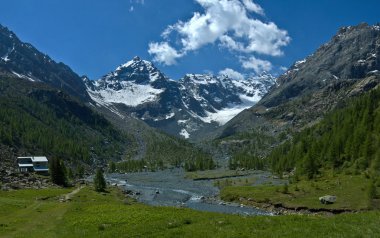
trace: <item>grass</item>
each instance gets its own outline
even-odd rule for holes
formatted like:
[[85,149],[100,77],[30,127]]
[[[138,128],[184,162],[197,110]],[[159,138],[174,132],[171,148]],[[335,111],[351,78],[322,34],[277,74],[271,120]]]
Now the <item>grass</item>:
[[137,203],[127,199],[117,190],[110,189],[108,193],[98,193],[87,187],[74,196],[72,202],[62,203],[58,201],[57,196],[70,192],[65,189],[61,190],[24,190],[8,192],[0,192],[0,203],[1,209],[11,204],[6,213],[2,212],[0,218],[0,237],[306,237],[376,237],[380,232],[380,212],[370,212],[355,214],[347,214],[330,217],[316,216],[287,216],[269,217],[265,216],[255,217],[246,217],[194,211],[189,209],[185,209],[162,207],[152,207]]
[[250,174],[252,174],[252,171],[246,171],[228,170],[210,170],[206,171],[200,171],[190,172],[186,172],[185,177],[187,179],[199,180],[200,179],[216,179],[233,177],[249,175]]
[[0,191],[0,237],[24,237],[29,236],[29,232],[34,235],[30,237],[54,237],[54,229],[52,229],[57,224],[64,214],[67,208],[67,204],[58,203],[59,196],[68,192],[68,189],[45,189],[43,190],[21,190],[8,192]]
[[[221,193],[222,199],[228,201],[238,201],[244,199],[247,203],[251,202],[257,204],[281,204],[285,207],[290,208],[295,208],[304,207],[312,209],[319,209],[323,208],[344,210],[365,210],[370,209],[373,205],[378,206],[372,202],[378,203],[378,201],[369,199],[367,190],[371,181],[363,176],[357,175],[353,176],[347,175],[337,175],[332,177],[324,177],[317,180],[309,181],[304,180],[289,185],[286,193],[284,186],[278,186],[266,185],[253,187],[251,186],[230,186],[224,187]],[[325,205],[320,203],[318,198],[325,195],[337,195],[337,202],[330,205]]]
[[235,186],[248,186],[256,183],[257,178],[252,176],[252,177],[235,178],[219,179],[214,182],[214,186],[219,187],[217,188],[222,189],[226,187]]

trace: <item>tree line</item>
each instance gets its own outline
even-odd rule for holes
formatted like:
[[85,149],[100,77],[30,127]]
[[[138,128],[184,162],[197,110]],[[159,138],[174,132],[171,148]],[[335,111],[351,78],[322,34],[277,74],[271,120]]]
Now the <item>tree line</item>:
[[294,136],[292,140],[287,141],[283,144],[274,149],[268,158],[272,170],[280,174],[285,171],[290,171],[296,168],[297,174],[306,176],[310,179],[316,176],[323,169],[331,169],[337,171],[345,171],[351,173],[356,173],[369,170],[373,173],[378,174],[380,170],[380,89],[376,89],[350,101],[344,107],[335,110],[326,116],[323,120],[313,127],[305,129]]

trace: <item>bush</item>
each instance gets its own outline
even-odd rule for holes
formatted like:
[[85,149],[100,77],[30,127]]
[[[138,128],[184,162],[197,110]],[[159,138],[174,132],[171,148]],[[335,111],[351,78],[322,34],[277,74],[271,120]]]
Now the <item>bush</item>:
[[282,193],[287,194],[289,191],[288,185],[289,184],[285,183],[282,189]]
[[371,200],[376,198],[377,197],[376,190],[376,186],[374,181],[372,179],[370,183],[369,182],[368,193],[368,198],[371,199]]

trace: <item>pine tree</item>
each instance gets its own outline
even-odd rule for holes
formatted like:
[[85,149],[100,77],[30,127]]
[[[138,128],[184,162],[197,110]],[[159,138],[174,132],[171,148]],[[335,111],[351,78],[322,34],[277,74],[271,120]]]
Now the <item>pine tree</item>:
[[49,163],[50,169],[50,173],[52,182],[56,184],[61,186],[65,186],[67,185],[67,181],[65,167],[63,161],[57,158],[53,158],[51,159],[50,160],[50,165]]
[[94,186],[96,191],[100,192],[105,191],[106,187],[106,182],[101,169],[97,169],[96,176],[95,174],[94,181]]
[[83,178],[84,176],[84,167],[80,165],[79,165],[77,169],[77,177],[79,178]]
[[72,169],[69,167],[67,170],[67,175],[68,179],[73,179],[74,177],[74,175]]
[[109,164],[109,171],[112,173],[114,173],[116,169],[116,165],[112,160]]

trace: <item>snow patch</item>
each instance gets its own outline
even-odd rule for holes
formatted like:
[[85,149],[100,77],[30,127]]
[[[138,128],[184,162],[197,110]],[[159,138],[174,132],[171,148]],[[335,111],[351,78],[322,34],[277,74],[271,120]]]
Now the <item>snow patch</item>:
[[174,117],[175,115],[175,113],[174,112],[170,113],[170,114],[165,116],[166,121],[167,120]]
[[202,117],[202,120],[207,123],[211,123],[212,121],[216,122],[221,126],[225,124],[237,115],[244,110],[249,108],[255,105],[261,98],[259,95],[255,94],[254,96],[250,97],[246,95],[239,95],[240,98],[242,102],[241,104],[234,104],[220,110],[215,110],[215,112],[206,112],[208,116],[206,117]]
[[21,74],[14,72],[16,71],[10,71],[19,78],[26,79],[32,82],[35,82],[36,80],[28,76]]
[[180,125],[181,124],[186,124],[190,119],[186,120],[179,120],[176,122]]
[[184,137],[186,139],[187,139],[191,136],[190,135],[187,131],[186,129],[182,129],[180,133],[178,134]]
[[295,67],[298,67],[303,64],[306,63],[307,60],[305,59],[298,61],[295,62]]
[[9,51],[2,57],[0,58],[5,62],[11,61],[10,60],[9,56],[15,49],[15,47],[14,44],[11,50],[7,50]]
[[213,84],[218,83],[218,82],[215,77],[210,75],[192,74],[187,74],[186,77],[188,77],[193,83],[198,84],[204,84],[202,85]]
[[156,101],[158,95],[165,91],[161,89],[156,89],[149,85],[143,85],[135,84],[131,82],[124,82],[126,81],[120,83],[123,85],[123,89],[116,91],[112,89],[108,88],[97,91],[92,91],[89,87],[88,90],[90,95],[93,100],[102,105],[108,105],[112,103],[118,103],[123,104],[127,106],[136,106],[140,105],[144,103]]

